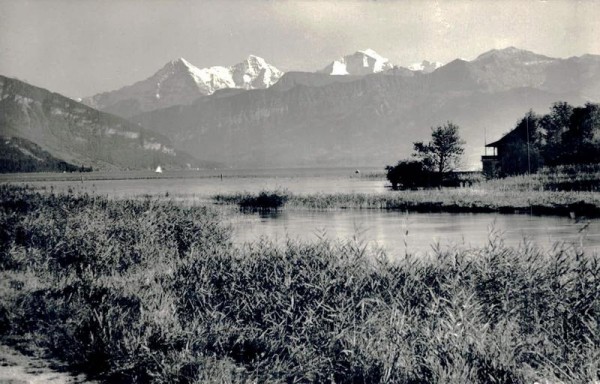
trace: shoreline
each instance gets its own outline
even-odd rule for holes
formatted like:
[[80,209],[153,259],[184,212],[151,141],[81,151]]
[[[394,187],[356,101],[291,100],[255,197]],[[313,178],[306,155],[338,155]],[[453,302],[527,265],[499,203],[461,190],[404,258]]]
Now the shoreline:
[[556,216],[600,218],[600,194],[592,192],[535,192],[529,197],[524,198],[523,194],[495,192],[474,193],[468,189],[454,189],[456,190],[422,191],[398,191],[379,194],[285,194],[286,202],[282,207],[265,207],[259,203],[253,204],[251,199],[257,199],[258,194],[245,194],[241,193],[213,195],[211,200],[218,205],[244,205],[244,209],[255,210],[268,209],[302,209],[317,210],[340,209],[367,209],[405,211],[419,213],[489,213],[512,214],[531,214],[541,216]]

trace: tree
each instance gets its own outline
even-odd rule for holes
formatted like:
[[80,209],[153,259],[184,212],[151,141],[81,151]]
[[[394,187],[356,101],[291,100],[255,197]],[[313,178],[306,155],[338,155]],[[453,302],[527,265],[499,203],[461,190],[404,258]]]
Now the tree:
[[461,140],[458,132],[459,127],[451,122],[445,124],[432,129],[432,139],[429,143],[417,142],[414,143],[415,157],[420,158],[425,168],[431,172],[436,172],[440,184],[443,179],[444,174],[455,169],[461,156],[464,152],[464,146],[465,142]]
[[555,102],[550,109],[550,113],[541,117],[539,122],[544,131],[545,140],[547,144],[552,143],[560,144],[562,140],[562,135],[569,130],[571,118],[572,118],[574,108],[566,102]]
[[563,142],[563,137],[570,128],[570,124],[573,113],[573,107],[565,102],[554,103],[549,114],[543,116],[539,121],[544,137],[543,152],[543,157],[548,165],[554,165],[559,164],[564,155],[565,149],[565,145]]
[[600,162],[600,104],[586,103],[584,107],[577,107],[573,109],[573,113],[571,117],[569,129],[562,135],[563,147],[563,153],[560,157],[560,164],[583,164],[596,163]]

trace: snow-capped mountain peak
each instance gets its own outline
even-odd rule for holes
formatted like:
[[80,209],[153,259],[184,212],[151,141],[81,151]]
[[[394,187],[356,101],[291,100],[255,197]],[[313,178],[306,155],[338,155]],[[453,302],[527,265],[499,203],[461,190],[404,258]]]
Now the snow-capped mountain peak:
[[177,65],[177,64],[181,64],[185,66],[185,67],[192,68],[190,67],[197,68],[185,59],[182,57],[181,57],[171,62]]
[[425,60],[421,61],[423,62],[418,63],[414,63],[407,67],[412,71],[416,71],[415,72],[419,71],[423,73],[430,73],[432,72],[443,65],[442,63],[438,62],[432,62]]
[[188,62],[183,58],[177,58],[179,59],[175,59],[171,60],[164,64],[164,65],[161,69],[175,68],[177,67],[184,68],[185,66]]
[[218,90],[228,88],[253,89],[262,89],[270,87],[284,74],[276,68],[269,64],[261,57],[251,55],[242,62],[229,67],[221,66],[198,68],[183,58],[171,60],[152,76],[144,80],[114,91],[103,93],[83,99],[82,102],[93,107],[127,117],[143,112],[175,105],[189,104],[201,96],[210,95]]
[[318,72],[333,75],[365,75],[380,72],[391,69],[393,67],[387,58],[384,58],[372,49],[366,49],[342,57],[336,60],[335,60],[326,67]]
[[275,83],[284,73],[267,63],[263,58],[253,55],[249,55],[245,61],[230,67],[232,78],[236,85],[236,88],[252,89],[269,87]]
[[266,88],[274,84],[283,74],[283,73],[273,66],[267,63],[265,59],[254,55],[249,55],[247,59],[230,67],[216,66],[205,68],[198,68],[183,58],[171,61],[160,71],[155,76],[162,81],[179,72],[189,75],[193,79],[202,95],[209,95],[220,89],[229,88],[238,88],[249,89]]
[[254,64],[262,66],[266,66],[268,65],[265,60],[261,57],[253,55],[249,55],[247,59],[243,62],[250,64]]
[[377,60],[384,61],[388,61],[388,59],[383,57],[373,50],[369,48],[365,50],[358,51],[358,53],[362,53],[373,58]]
[[182,74],[191,73],[200,70],[183,58],[172,60],[167,63],[157,72],[151,77],[161,82],[161,79],[165,79],[175,75],[176,74]]

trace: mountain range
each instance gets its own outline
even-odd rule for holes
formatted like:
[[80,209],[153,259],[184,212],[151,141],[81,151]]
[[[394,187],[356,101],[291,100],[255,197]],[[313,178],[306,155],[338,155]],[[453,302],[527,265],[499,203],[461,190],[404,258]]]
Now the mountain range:
[[410,155],[413,141],[429,139],[431,127],[451,121],[460,126],[460,133],[467,143],[464,168],[477,168],[486,141],[491,142],[514,127],[516,121],[530,109],[543,113],[557,100],[577,104],[600,101],[600,56],[594,55],[558,59],[511,47],[485,52],[472,61],[457,59],[445,65],[425,61],[407,68],[396,66],[372,50],[359,51],[334,60],[323,69],[315,72],[282,72],[255,55],[234,66],[199,69],[183,59],[171,61],[151,77],[120,89],[83,99],[83,104],[9,78],[0,77],[0,135],[30,140],[55,157],[76,165],[128,168],[147,167],[157,163],[170,164],[174,167],[224,165],[234,167],[268,167],[386,165]]
[[133,121],[169,136],[176,146],[201,158],[222,162],[235,167],[279,167],[300,166],[385,165],[410,155],[413,141],[426,140],[430,134],[430,128],[450,120],[461,126],[461,134],[467,142],[464,168],[477,168],[486,140],[496,139],[514,127],[515,122],[529,110],[544,112],[555,102],[561,100],[576,104],[600,100],[600,56],[587,55],[565,59],[551,58],[511,47],[506,49],[489,51],[471,61],[455,60],[429,73],[399,68],[391,68],[367,75],[332,76],[327,73],[288,72],[271,88],[224,95],[199,98],[192,104],[151,111],[132,117]]
[[[126,118],[145,112],[177,105],[188,105],[200,97],[211,95],[218,91],[236,89],[242,90],[263,89],[269,88],[278,82],[284,73],[260,57],[251,55],[245,60],[231,67],[217,66],[205,68],[198,68],[183,58],[171,61],[150,77],[119,89],[83,98],[81,102],[91,107]],[[410,76],[416,73],[429,73],[440,67],[442,63],[425,61],[404,68],[392,65],[389,60],[371,49],[365,49],[342,57],[333,61],[324,68],[314,73],[313,79],[321,78],[317,83],[343,81],[370,74],[386,72],[397,75]]]
[[274,84],[282,76],[282,72],[259,57],[250,55],[245,61],[229,67],[217,66],[200,69],[193,65],[183,58],[171,61],[149,78],[114,91],[106,92],[80,100],[88,106],[124,117],[129,117],[143,112],[171,106],[190,103],[201,96],[210,95],[220,89],[264,89]]

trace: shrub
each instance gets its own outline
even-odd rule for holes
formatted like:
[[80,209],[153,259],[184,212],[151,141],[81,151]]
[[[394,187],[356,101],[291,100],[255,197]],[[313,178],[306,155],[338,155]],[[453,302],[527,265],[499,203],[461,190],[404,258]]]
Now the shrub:
[[432,184],[433,177],[433,173],[426,169],[422,162],[412,160],[404,160],[399,162],[394,166],[387,166],[386,169],[387,173],[386,176],[392,185],[392,189],[412,189],[429,186]]
[[291,196],[287,191],[274,191],[272,192],[262,191],[256,195],[247,193],[241,194],[240,193],[224,195],[224,194],[214,196],[213,200],[218,203],[225,204],[237,204],[241,209],[258,210],[276,210],[282,208],[287,203]]

